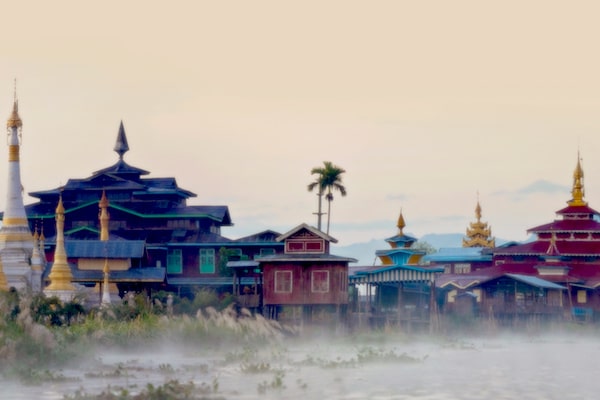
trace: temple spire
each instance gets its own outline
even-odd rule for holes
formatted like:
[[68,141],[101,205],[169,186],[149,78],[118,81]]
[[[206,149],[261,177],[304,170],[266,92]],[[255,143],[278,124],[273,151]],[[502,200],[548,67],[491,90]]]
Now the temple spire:
[[577,164],[573,176],[572,199],[567,202],[569,206],[586,206],[587,202],[583,199],[585,194],[583,181],[584,175],[583,170],[581,166],[581,159],[578,150],[578,155]]
[[488,247],[490,248],[495,247],[495,239],[490,235],[492,234],[491,229],[486,222],[481,222],[482,210],[479,199],[479,193],[477,199],[477,204],[475,210],[476,221],[469,224],[469,226],[466,231],[466,238],[463,238],[462,247]]
[[116,142],[114,149],[114,150],[119,156],[120,160],[122,160],[124,155],[129,149],[124,127],[123,123],[121,120],[120,124]]
[[20,152],[22,121],[18,112],[18,103],[15,86],[13,109],[7,121],[8,169],[6,200],[6,207],[2,219],[2,226],[0,230],[0,250],[5,274],[9,285],[20,289],[30,284],[31,274],[30,258],[33,250],[33,238],[25,210],[23,199],[23,187],[21,182],[20,165]]
[[43,292],[48,296],[56,296],[64,301],[68,301],[72,300],[76,288],[72,285],[73,276],[71,270],[68,264],[64,240],[64,231],[65,211],[61,195],[56,210],[56,244],[53,264],[49,276],[50,284]]
[[100,241],[107,241],[109,238],[109,228],[108,230],[109,218],[108,209],[109,203],[104,190],[103,190],[101,199],[99,205],[100,210],[99,217],[101,230],[100,231]]
[[[100,212],[99,217],[101,227],[100,240],[105,242],[109,240],[109,216],[108,209],[109,203],[104,190],[103,190],[101,199],[99,203]],[[103,280],[102,289],[101,306],[107,306],[111,304],[110,287],[109,279],[110,275],[110,270],[107,253],[105,256],[105,260],[103,270]]]
[[402,236],[404,235],[403,230],[406,225],[402,212],[402,210],[401,209],[400,214],[397,222],[398,232],[398,236]]

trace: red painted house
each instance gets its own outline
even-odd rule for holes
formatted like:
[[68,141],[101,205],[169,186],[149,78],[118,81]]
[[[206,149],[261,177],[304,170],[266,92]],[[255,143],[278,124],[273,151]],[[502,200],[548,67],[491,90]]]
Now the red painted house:
[[259,259],[263,275],[263,304],[266,316],[270,318],[298,318],[303,317],[307,320],[313,320],[323,318],[328,318],[327,315],[344,313],[348,302],[348,262],[356,262],[354,258],[341,257],[330,254],[330,243],[338,242],[334,238],[307,224],[302,224],[278,237],[277,241],[284,241],[284,254],[276,254]]

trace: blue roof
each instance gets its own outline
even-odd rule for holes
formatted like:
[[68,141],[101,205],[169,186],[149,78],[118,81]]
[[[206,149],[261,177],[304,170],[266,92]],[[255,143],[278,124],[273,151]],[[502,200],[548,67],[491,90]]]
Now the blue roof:
[[527,284],[536,287],[546,289],[554,289],[565,290],[567,287],[533,276],[517,274],[506,274],[503,276],[506,276]]
[[137,240],[112,240],[107,241],[93,240],[65,240],[65,249],[68,257],[81,258],[142,258],[144,254],[145,241]]
[[399,265],[383,265],[378,268],[374,268],[366,270],[359,270],[354,272],[355,275],[364,275],[383,272],[396,269],[409,270],[423,272],[443,272],[445,268],[441,267],[427,267],[421,266]]
[[[147,267],[145,268],[133,268],[126,270],[111,271],[109,275],[109,282],[164,282],[166,274],[166,268],[162,267]],[[99,282],[103,281],[103,271],[99,270],[80,270],[72,267],[73,281],[78,282]]]
[[482,254],[483,248],[467,247],[468,248],[459,247],[455,248],[441,248],[438,252],[426,255],[423,257],[423,261],[436,262],[449,262],[472,261],[491,261],[492,257],[492,254]]

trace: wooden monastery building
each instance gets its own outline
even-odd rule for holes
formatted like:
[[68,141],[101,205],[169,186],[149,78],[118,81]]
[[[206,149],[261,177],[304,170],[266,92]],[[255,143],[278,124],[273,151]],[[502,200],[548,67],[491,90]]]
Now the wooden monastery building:
[[558,218],[551,222],[531,228],[527,232],[536,235],[534,240],[523,243],[510,242],[494,248],[480,247],[480,254],[442,251],[425,257],[429,264],[443,267],[447,273],[442,275],[435,282],[441,294],[440,303],[448,312],[469,310],[479,315],[511,320],[522,318],[570,318],[590,320],[600,313],[600,214],[589,206],[584,197],[584,175],[579,158],[573,176],[572,197],[565,207],[556,212]]
[[[222,227],[233,226],[229,211],[226,205],[187,205],[188,200],[197,195],[178,186],[175,178],[151,178],[148,171],[129,165],[123,158],[129,147],[124,127],[121,122],[114,150],[118,155],[118,162],[83,179],[69,179],[65,185],[54,189],[29,193],[39,201],[24,207],[31,229],[36,231],[43,250],[46,278],[52,266],[56,241],[56,208],[60,198],[64,207],[64,225],[65,247],[75,282],[90,286],[101,284],[103,277],[103,264],[108,258],[112,282],[122,295],[125,290],[164,289],[175,291],[182,295],[192,293],[197,287],[210,287],[231,292],[232,277],[225,265],[228,260],[247,260],[283,252],[283,244],[274,240],[281,234],[271,231],[266,231],[235,240],[222,236]],[[105,212],[106,228],[103,238],[99,215]],[[100,203],[103,198],[105,202],[104,207]]]

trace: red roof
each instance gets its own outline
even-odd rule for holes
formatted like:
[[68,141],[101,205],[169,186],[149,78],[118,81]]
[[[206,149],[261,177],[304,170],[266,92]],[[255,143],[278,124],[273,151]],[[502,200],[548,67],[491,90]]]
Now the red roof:
[[[558,250],[558,254],[562,256],[598,256],[600,253],[600,241],[582,241],[571,241],[557,240],[555,243]],[[550,245],[550,241],[537,241],[504,248],[496,248],[494,251],[494,255],[545,255]]]
[[556,213],[561,215],[568,214],[589,214],[600,215],[597,211],[586,205],[584,206],[572,206],[570,205],[556,212]]
[[567,219],[565,220],[556,220],[550,223],[531,228],[526,232],[535,232],[560,231],[568,231],[579,232],[583,231],[588,232],[600,232],[600,222],[591,219],[581,220]]

